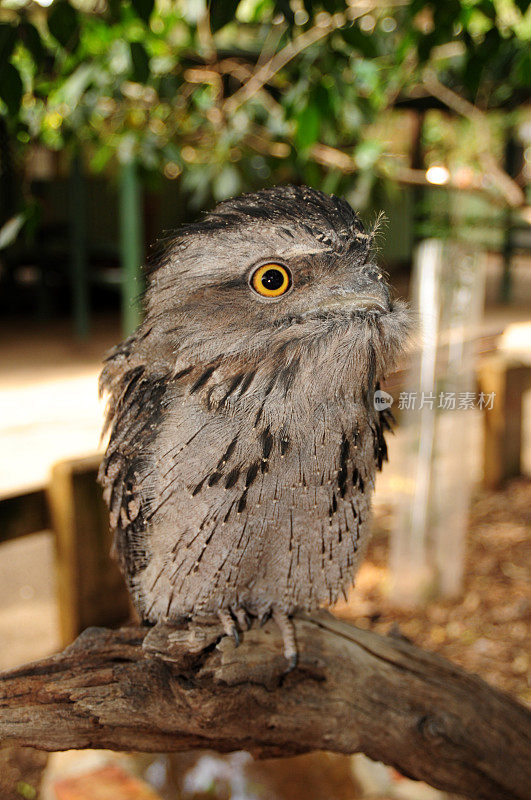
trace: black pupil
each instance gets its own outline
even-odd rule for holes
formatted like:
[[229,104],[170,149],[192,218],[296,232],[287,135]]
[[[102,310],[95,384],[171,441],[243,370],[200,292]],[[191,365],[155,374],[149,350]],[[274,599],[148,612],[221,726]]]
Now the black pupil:
[[279,289],[284,283],[285,278],[281,271],[277,269],[268,269],[263,275],[261,279],[261,283],[267,290],[274,291]]

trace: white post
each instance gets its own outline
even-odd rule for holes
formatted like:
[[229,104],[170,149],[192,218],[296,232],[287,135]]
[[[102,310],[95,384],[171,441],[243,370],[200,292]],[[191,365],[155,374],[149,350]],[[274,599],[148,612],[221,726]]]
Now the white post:
[[474,466],[473,451],[478,452],[476,436],[479,429],[474,362],[477,327],[482,315],[484,292],[484,266],[481,259],[469,253],[460,245],[432,239],[421,243],[416,254],[413,277],[412,305],[419,322],[419,344],[406,377],[399,430],[400,444],[395,450],[393,469],[400,479],[393,482],[399,486],[395,509],[395,523],[391,538],[390,571],[390,595],[397,605],[412,606],[435,594],[454,595],[461,590],[467,516]]

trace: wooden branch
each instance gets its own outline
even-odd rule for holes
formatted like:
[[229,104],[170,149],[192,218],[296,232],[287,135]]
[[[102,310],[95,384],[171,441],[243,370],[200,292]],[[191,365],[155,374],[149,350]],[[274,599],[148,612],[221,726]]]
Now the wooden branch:
[[526,205],[526,196],[522,187],[503,169],[499,166],[494,155],[488,120],[484,112],[449,88],[440,81],[432,69],[426,68],[423,73],[423,84],[429,92],[449,108],[470,121],[475,127],[479,148],[479,157],[483,167],[504,198],[508,205],[515,208]]
[[348,17],[340,12],[333,15],[328,15],[327,22],[322,22],[299,34],[289,41],[287,45],[277,52],[265,63],[259,63],[256,70],[246,83],[224,102],[224,112],[227,118],[234,113],[238,108],[249,100],[295,57],[311,46],[358,17],[372,10],[377,4],[369,2],[362,4],[359,9],[351,7]]
[[252,75],[246,83],[224,102],[224,112],[227,117],[234,113],[238,108],[254,96],[262,88],[285,66],[298,55],[314,44],[330,35],[336,30],[377,9],[387,9],[391,7],[404,5],[403,0],[386,0],[382,2],[378,0],[353,0],[349,3],[348,14],[337,12],[333,15],[328,14],[315,25],[299,34],[292,39],[280,50],[264,63],[261,57]]
[[477,798],[531,798],[531,714],[514,700],[435,655],[422,651],[402,638],[384,637],[356,628],[325,613],[295,619],[300,659],[298,668],[286,675],[279,633],[273,623],[246,632],[239,649],[227,638],[220,639],[217,625],[181,629],[160,625],[153,628],[89,629],[61,654],[4,674],[0,683],[0,741],[5,745],[27,745],[46,750],[97,748],[148,751],[174,751],[204,747],[226,752],[244,748],[259,756],[285,756],[319,749],[345,753],[363,752],[373,759],[392,764],[403,773],[445,790]]
[[[311,154],[315,161],[325,167],[338,169],[347,175],[358,171],[359,167],[354,157],[339,149],[320,143],[312,145]],[[383,163],[386,177],[406,185],[424,186],[433,189],[434,185],[427,180],[425,170],[408,167],[395,163],[389,158],[384,157],[380,162],[380,174],[384,173],[381,167]],[[503,207],[508,201],[496,190],[485,187],[480,179],[472,179],[468,185],[464,186],[450,176],[448,182],[444,184],[445,188],[488,196],[489,200]],[[529,206],[518,206],[520,212],[527,221],[530,217]]]

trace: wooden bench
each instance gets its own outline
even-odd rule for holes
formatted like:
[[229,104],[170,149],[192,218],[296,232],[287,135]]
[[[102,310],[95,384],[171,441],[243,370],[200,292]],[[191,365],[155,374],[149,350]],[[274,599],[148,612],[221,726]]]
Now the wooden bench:
[[54,534],[56,554],[57,586],[61,640],[65,645],[71,642],[86,628],[92,626],[115,627],[129,619],[133,613],[124,581],[116,563],[110,556],[111,542],[107,511],[96,479],[101,455],[58,462],[51,470],[48,488],[0,500],[0,543],[49,528]]
[[483,480],[485,487],[489,489],[498,489],[509,479],[522,474],[523,397],[525,392],[531,389],[531,365],[502,352],[498,352],[480,361],[478,368],[478,389],[488,395],[495,392],[495,399],[492,408],[484,413]]

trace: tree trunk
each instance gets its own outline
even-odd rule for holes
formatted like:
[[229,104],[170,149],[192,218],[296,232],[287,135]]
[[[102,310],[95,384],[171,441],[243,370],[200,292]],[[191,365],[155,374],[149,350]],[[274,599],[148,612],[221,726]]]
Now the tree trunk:
[[0,742],[53,750],[96,748],[147,751],[172,751],[209,748],[223,752],[244,749],[258,756],[285,756],[316,750],[366,754],[371,758],[395,766],[400,772],[444,790],[476,798],[531,798],[531,713],[514,700],[435,655],[423,651],[400,637],[384,637],[356,628],[325,613],[295,619],[299,658],[298,668],[286,674],[279,633],[273,623],[246,632],[238,649],[212,625],[199,628],[131,627],[118,630],[89,629],[61,654],[3,674],[0,686]]

